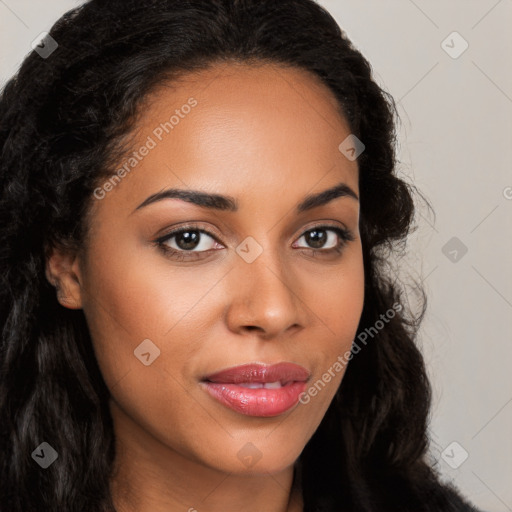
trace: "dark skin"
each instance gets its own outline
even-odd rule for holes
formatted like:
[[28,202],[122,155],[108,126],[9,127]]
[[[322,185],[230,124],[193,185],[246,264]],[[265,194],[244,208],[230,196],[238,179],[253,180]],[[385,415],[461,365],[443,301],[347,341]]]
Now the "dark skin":
[[[84,250],[76,253],[56,248],[47,262],[47,278],[61,289],[59,299],[64,307],[83,308],[102,375],[111,392],[110,406],[117,444],[116,473],[110,485],[118,512],[158,512],[243,510],[247,512],[302,512],[300,490],[292,489],[293,465],[321,421],[343,378],[343,369],[316,396],[275,417],[251,417],[235,412],[211,398],[199,385],[200,377],[245,362],[294,362],[311,370],[313,383],[352,345],[364,303],[364,272],[359,227],[359,200],[346,194],[300,214],[294,209],[305,197],[344,183],[359,197],[357,162],[346,159],[337,147],[350,131],[331,92],[308,72],[269,65],[258,66],[221,64],[155,90],[137,123],[133,148],[139,148],[162,122],[193,96],[198,104],[102,199],[93,199],[90,242]],[[146,198],[166,188],[190,189],[229,196],[239,202],[238,212],[214,210],[177,199],[164,199],[136,209]],[[201,243],[185,255],[170,255],[154,242],[159,236],[192,223],[211,234],[201,234]],[[160,356],[149,366],[140,363],[133,351],[147,338],[160,349]],[[235,250],[250,235],[262,247],[262,253],[249,264]],[[251,468],[243,464],[237,454],[250,441],[262,456]],[[326,224],[324,246],[310,246],[307,231]],[[355,238],[336,251],[343,241],[332,227],[347,228]],[[164,246],[185,253],[176,236],[167,240]]]

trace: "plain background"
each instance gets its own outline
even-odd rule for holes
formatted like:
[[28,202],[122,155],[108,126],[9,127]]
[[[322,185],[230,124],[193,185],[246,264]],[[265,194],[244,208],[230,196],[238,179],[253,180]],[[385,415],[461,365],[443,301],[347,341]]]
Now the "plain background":
[[[403,279],[421,281],[428,295],[428,309],[419,338],[435,391],[431,425],[431,458],[445,480],[454,482],[473,503],[487,512],[512,511],[512,380],[511,376],[512,350],[512,72],[509,60],[512,53],[512,0],[320,0],[372,65],[377,82],[395,97],[400,116],[399,172],[422,191],[434,208],[435,218],[420,202],[418,228],[408,243],[408,256],[398,262]],[[16,71],[35,37],[49,29],[61,14],[82,2],[69,0],[0,0],[0,81],[2,85]],[[414,287],[409,294],[414,300]]]

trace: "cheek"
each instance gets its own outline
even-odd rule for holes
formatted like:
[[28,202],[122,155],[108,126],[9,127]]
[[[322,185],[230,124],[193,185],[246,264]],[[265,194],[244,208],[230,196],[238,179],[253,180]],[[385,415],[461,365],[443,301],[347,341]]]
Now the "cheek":
[[305,294],[307,298],[307,303],[316,314],[323,324],[325,328],[331,335],[326,338],[331,342],[326,342],[331,355],[335,352],[343,351],[350,347],[352,341],[356,334],[363,308],[364,300],[364,288],[365,280],[361,246],[355,243],[343,262],[335,271],[327,270],[325,274],[316,279],[312,278],[308,283],[308,290]]
[[[123,237],[107,236],[103,234],[96,239],[96,244],[89,249],[86,270],[84,310],[97,359],[107,384],[115,385],[129,371],[135,371],[144,366],[134,353],[141,344],[149,349],[154,360],[158,352],[162,353],[161,335],[171,329],[176,322],[184,315],[187,304],[193,300],[193,291],[180,281],[163,280],[150,262],[144,260],[135,246],[127,247],[123,246]],[[169,282],[173,282],[173,288],[169,289]]]
[[311,291],[307,293],[308,304],[318,317],[323,328],[324,336],[316,338],[320,344],[320,361],[315,372],[315,379],[311,381],[302,404],[310,403],[325,412],[338,388],[351,358],[350,352],[358,327],[364,304],[364,289],[365,275],[360,245],[355,247],[343,265],[328,279],[322,279],[322,287],[312,286],[313,280],[309,286]]
[[[97,360],[105,382],[113,394],[121,392],[119,388],[130,388],[126,396],[135,398],[143,384],[154,397],[166,390],[169,394],[174,388],[177,396],[184,393],[179,383],[189,381],[193,369],[191,362],[195,361],[210,327],[209,323],[218,319],[216,308],[220,310],[223,297],[219,295],[218,286],[226,270],[220,266],[217,270],[208,272],[191,266],[186,268],[169,265],[168,261],[157,252],[136,248],[134,243],[129,248],[122,238],[113,234],[102,236],[102,240],[90,249],[85,275],[87,291],[84,302],[84,310]],[[142,398],[143,411],[150,407],[165,407],[165,403],[151,405],[151,400]]]
[[[151,261],[142,261],[133,249],[123,255],[117,244],[105,245],[103,251],[91,252],[87,272],[87,294],[84,303],[84,310],[100,370],[117,408],[117,418],[124,414],[134,419],[136,423],[172,444],[180,445],[187,430],[196,431],[197,409],[191,408],[189,395],[185,391],[190,364],[198,350],[197,330],[201,324],[200,317],[204,317],[205,304],[200,301],[206,290],[214,286],[217,277],[203,275],[200,281],[191,279],[192,273],[174,272],[155,267]],[[203,423],[209,418],[201,417]],[[174,425],[172,432],[168,425]]]

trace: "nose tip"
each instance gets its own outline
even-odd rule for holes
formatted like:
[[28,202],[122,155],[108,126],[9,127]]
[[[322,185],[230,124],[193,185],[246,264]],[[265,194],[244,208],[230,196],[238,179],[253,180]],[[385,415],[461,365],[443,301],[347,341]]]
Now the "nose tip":
[[285,269],[278,261],[269,254],[262,254],[249,264],[244,259],[238,263],[238,267],[231,277],[232,281],[231,288],[233,292],[228,306],[227,321],[229,328],[234,331],[256,332],[263,337],[271,337],[300,326],[301,303],[293,287],[297,280],[293,278],[289,269]]

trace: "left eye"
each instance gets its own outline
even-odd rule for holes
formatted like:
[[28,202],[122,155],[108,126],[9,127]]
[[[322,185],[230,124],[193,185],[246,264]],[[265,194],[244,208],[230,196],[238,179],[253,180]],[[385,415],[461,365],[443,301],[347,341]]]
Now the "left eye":
[[310,248],[317,249],[335,249],[340,243],[336,240],[340,237],[343,238],[341,229],[337,228],[330,228],[325,226],[323,227],[316,227],[305,232],[298,240],[304,239],[310,246]]

